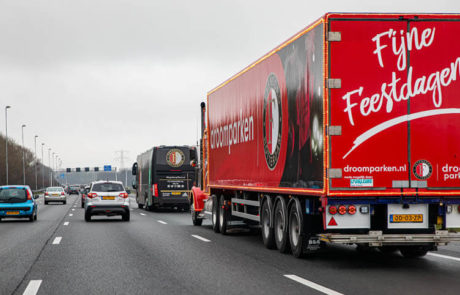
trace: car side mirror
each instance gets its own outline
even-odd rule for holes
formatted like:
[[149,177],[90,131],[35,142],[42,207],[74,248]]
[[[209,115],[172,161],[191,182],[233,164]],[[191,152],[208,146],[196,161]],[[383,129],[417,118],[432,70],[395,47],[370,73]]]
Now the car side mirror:
[[132,175],[137,175],[138,165],[138,163],[137,162],[133,164],[132,169]]
[[34,194],[33,197],[34,199],[38,199],[39,197],[39,195],[38,194]]
[[132,184],[133,189],[137,189],[137,185],[135,179],[134,181],[133,179]]

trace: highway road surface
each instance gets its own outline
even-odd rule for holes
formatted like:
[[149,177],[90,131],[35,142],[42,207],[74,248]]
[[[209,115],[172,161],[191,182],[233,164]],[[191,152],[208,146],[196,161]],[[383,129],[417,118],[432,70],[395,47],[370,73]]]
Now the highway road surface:
[[405,259],[399,254],[385,255],[379,252],[361,253],[351,246],[329,246],[309,259],[297,259],[292,256],[264,248],[260,235],[245,231],[240,231],[227,236],[213,233],[209,222],[200,227],[193,227],[189,213],[171,211],[149,212],[137,208],[135,200],[131,198],[131,222],[122,222],[120,217],[94,217],[92,222],[85,222],[79,196],[71,196],[66,205],[44,205],[41,197],[38,221],[33,223],[23,220],[4,220],[0,222],[0,290],[1,294],[238,294],[387,294],[397,295],[416,294],[460,294],[460,244],[452,244],[418,259]]

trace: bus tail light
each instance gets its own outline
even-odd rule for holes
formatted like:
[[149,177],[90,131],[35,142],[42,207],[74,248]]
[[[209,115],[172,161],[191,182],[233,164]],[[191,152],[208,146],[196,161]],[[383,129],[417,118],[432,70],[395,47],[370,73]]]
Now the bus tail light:
[[151,187],[152,193],[153,196],[158,197],[159,195],[158,190],[158,186],[157,184],[153,184],[152,189]]
[[347,207],[343,205],[341,205],[338,207],[338,211],[340,215],[342,215],[346,214],[347,210]]
[[337,213],[337,207],[335,206],[330,206],[329,209],[329,214],[334,215]]
[[348,208],[348,214],[353,215],[356,213],[356,207],[354,205],[350,205]]

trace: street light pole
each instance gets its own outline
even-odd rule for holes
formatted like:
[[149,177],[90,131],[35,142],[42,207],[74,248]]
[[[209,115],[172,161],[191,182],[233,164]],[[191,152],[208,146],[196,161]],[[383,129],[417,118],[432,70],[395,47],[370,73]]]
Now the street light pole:
[[44,164],[45,166],[44,161],[44,151],[43,149],[45,144],[43,142],[41,145],[42,158],[41,156],[42,162],[42,189],[46,188],[45,187],[44,184],[44,175],[45,173]]
[[25,155],[24,138],[24,129],[26,126],[24,123],[21,127],[22,131],[22,150],[23,158],[22,156],[23,160],[23,182],[24,186],[26,184],[25,167]]
[[8,137],[7,120],[7,110],[12,107],[10,106],[6,106],[5,109],[5,120],[6,142],[5,146],[6,144],[6,185],[8,185]]
[[35,135],[34,140],[34,150],[35,164],[34,168],[35,176],[35,190],[38,190],[37,171],[37,155],[36,148],[37,150],[36,144],[36,140],[38,137],[38,135]]
[[[51,148],[48,148],[49,163],[49,167],[51,167]],[[50,183],[49,181],[50,186],[52,186],[52,182],[51,173],[50,176]]]

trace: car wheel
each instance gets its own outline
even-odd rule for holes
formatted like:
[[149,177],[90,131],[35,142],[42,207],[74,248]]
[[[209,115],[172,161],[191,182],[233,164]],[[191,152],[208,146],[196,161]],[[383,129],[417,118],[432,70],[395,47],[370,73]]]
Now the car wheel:
[[34,220],[36,221],[38,218],[38,211],[37,210],[35,211]]
[[87,212],[85,212],[85,221],[87,222],[91,221],[91,214],[90,214]]
[[46,201],[43,202],[45,203],[43,204],[48,205],[48,202]]
[[82,201],[81,204],[81,208],[84,208],[84,201]]
[[129,212],[122,215],[122,220],[125,221],[130,221],[130,213]]
[[66,201],[63,201],[64,206],[66,203]]
[[30,217],[29,215],[29,222],[33,222],[35,220],[34,217],[34,211]]

